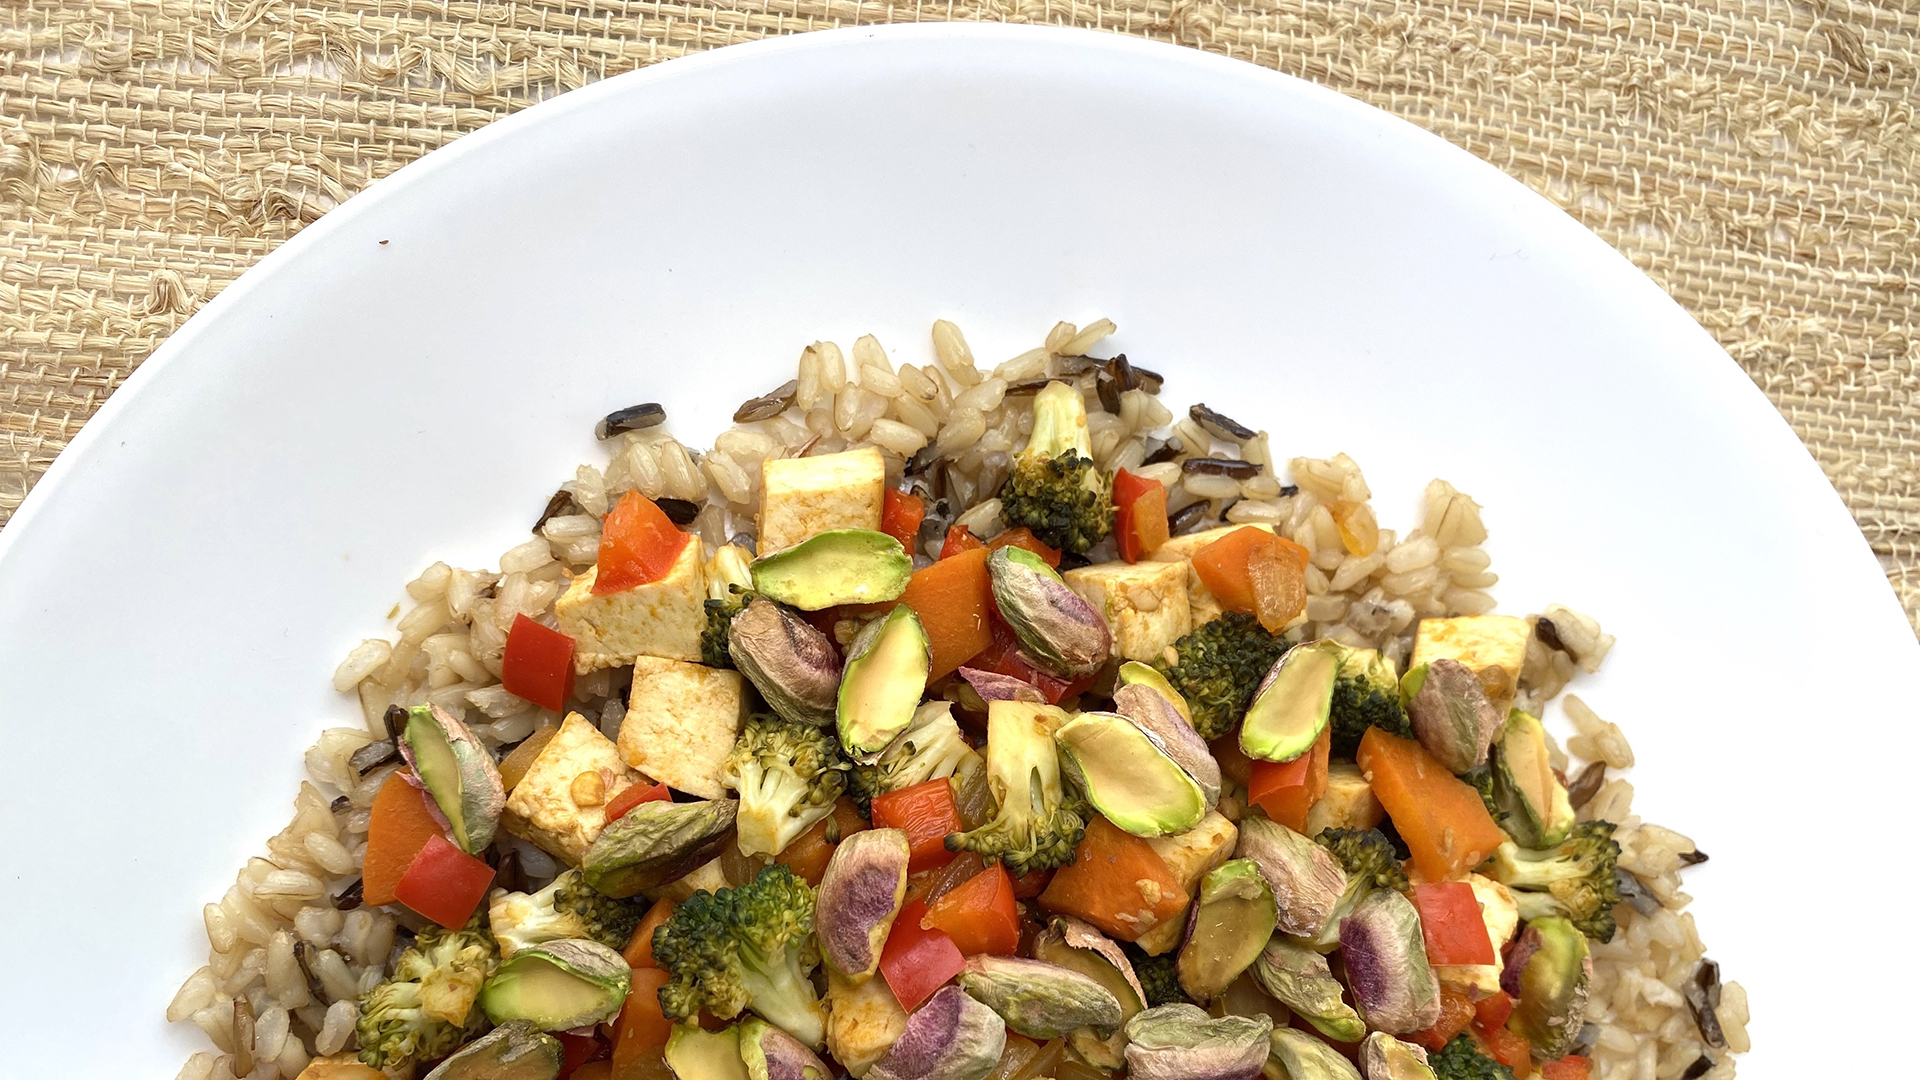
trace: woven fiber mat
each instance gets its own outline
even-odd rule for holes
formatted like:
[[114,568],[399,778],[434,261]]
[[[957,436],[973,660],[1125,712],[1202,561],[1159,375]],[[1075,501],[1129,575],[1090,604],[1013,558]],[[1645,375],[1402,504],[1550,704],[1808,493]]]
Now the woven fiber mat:
[[968,18],[1073,25],[1151,37],[1236,57],[1318,82],[1415,122],[1519,177],[1620,249],[1691,311],[1775,402],[1842,494],[1920,627],[1920,7],[1912,0],[1695,0],[1272,0],[1243,4],[1188,0],[949,0],[948,4],[785,0],[672,3],[612,0],[10,0],[0,8],[0,521],[97,407],[172,330],[274,246],[373,181],[477,128],[536,101],[645,64],[765,36],[862,23]]

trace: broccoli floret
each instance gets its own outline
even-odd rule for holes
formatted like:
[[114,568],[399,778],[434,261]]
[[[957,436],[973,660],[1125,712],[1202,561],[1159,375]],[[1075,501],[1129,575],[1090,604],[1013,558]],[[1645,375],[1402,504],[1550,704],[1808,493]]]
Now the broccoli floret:
[[1505,830],[1506,812],[1500,807],[1495,792],[1492,764],[1484,764],[1464,774],[1460,774],[1459,778],[1469,784],[1479,795],[1491,818]]
[[488,926],[505,960],[524,947],[554,940],[589,938],[616,950],[623,950],[649,907],[649,901],[639,897],[623,900],[610,898],[589,886],[578,871],[566,870],[549,885],[535,894],[496,890],[489,899]]
[[1315,841],[1330,852],[1347,875],[1347,885],[1320,935],[1310,943],[1324,951],[1338,944],[1340,922],[1369,894],[1380,889],[1408,890],[1410,882],[1387,836],[1377,829],[1328,828],[1315,837]]
[[1227,735],[1243,717],[1260,682],[1289,647],[1285,639],[1266,630],[1253,615],[1231,611],[1190,632],[1173,644],[1176,660],[1170,664],[1161,659],[1154,664],[1188,703],[1195,729],[1208,741]]
[[1563,842],[1548,850],[1523,849],[1508,841],[1497,848],[1483,873],[1511,888],[1522,919],[1529,920],[1554,916],[1566,918],[1589,937],[1604,943],[1612,940],[1616,927],[1612,909],[1622,900],[1615,872],[1620,850],[1613,838],[1615,826],[1608,821],[1577,823]]
[[768,715],[750,716],[739,739],[722,765],[721,780],[740,794],[737,821],[739,851],[746,855],[777,855],[820,820],[828,816],[847,783],[848,766],[831,731],[816,726]]
[[938,701],[921,705],[909,727],[884,749],[873,765],[853,765],[849,777],[848,791],[864,816],[871,817],[871,802],[874,797],[939,778],[950,777],[973,750],[965,740],[952,716],[950,702]]
[[1114,515],[1109,480],[1093,463],[1085,405],[1080,393],[1065,383],[1048,383],[1034,398],[1034,425],[1027,447],[1015,456],[1010,473],[998,494],[1003,520],[1011,527],[1026,526],[1045,544],[1081,556],[1110,533]]
[[497,967],[499,956],[495,941],[487,931],[472,927],[456,931],[428,928],[420,931],[414,943],[400,954],[388,979],[360,998],[356,1030],[362,1062],[373,1068],[403,1068],[409,1063],[441,1058],[487,1028],[487,1017],[476,1005],[479,990]]
[[698,891],[675,908],[669,920],[655,932],[652,953],[671,979],[658,993],[665,1015],[691,1021],[705,1008],[721,1019],[731,1019],[747,1008],[816,1049],[823,1044],[825,1015],[809,977],[820,961],[814,937],[815,893],[783,863],[765,867],[752,882],[715,892]]
[[1441,1050],[1429,1052],[1428,1063],[1437,1080],[1515,1080],[1513,1070],[1481,1052],[1470,1035],[1462,1034],[1452,1039]]
[[989,790],[998,804],[993,818],[979,828],[946,836],[946,847],[952,851],[972,851],[989,860],[1000,860],[1015,877],[1072,862],[1076,847],[1085,832],[1086,807],[1079,793],[1062,782],[1055,743],[1046,718],[1015,711],[990,710],[985,758]]
[[1150,955],[1133,943],[1123,943],[1123,948],[1145,995],[1147,1008],[1170,1004],[1192,1004],[1192,1001],[1180,986],[1177,975],[1176,953],[1172,952],[1157,956]]
[[1398,679],[1392,661],[1371,649],[1354,649],[1345,656],[1337,679],[1331,703],[1330,720],[1332,754],[1344,757],[1352,757],[1368,727],[1379,727],[1393,735],[1411,739],[1414,734],[1400,695]]
[[701,636],[701,664],[726,670],[734,668],[728,645],[728,632],[732,619],[739,614],[756,595],[735,585],[728,585],[729,594],[724,598],[709,598],[704,603],[706,625]]

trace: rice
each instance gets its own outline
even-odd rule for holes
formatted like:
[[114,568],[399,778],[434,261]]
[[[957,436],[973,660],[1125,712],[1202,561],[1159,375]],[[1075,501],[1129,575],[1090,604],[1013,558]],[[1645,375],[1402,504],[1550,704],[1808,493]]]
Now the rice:
[[[1480,504],[1441,478],[1425,487],[1418,523],[1403,534],[1380,525],[1361,465],[1346,454],[1292,458],[1278,470],[1268,434],[1210,412],[1176,415],[1159,397],[1158,378],[1102,387],[1107,363],[1086,358],[1116,327],[1103,318],[1081,327],[1059,322],[1038,346],[982,372],[960,327],[942,319],[931,326],[932,363],[895,365],[878,339],[863,335],[848,354],[825,340],[802,349],[792,386],[755,403],[792,401],[780,414],[734,425],[696,454],[660,426],[621,431],[606,440],[605,466],[579,465],[530,536],[502,552],[492,569],[432,564],[405,587],[411,604],[388,636],[357,643],[332,673],[334,689],[356,696],[361,726],[328,728],[308,751],[292,820],[202,913],[209,953],[166,1006],[167,1020],[198,1025],[218,1052],[192,1054],[178,1074],[184,1080],[229,1080],[250,1059],[254,1080],[294,1077],[312,1057],[354,1052],[359,997],[384,980],[397,939],[419,921],[355,905],[373,797],[398,764],[355,770],[352,755],[387,735],[387,709],[431,703],[451,711],[496,751],[558,723],[561,716],[510,694],[499,682],[505,636],[518,616],[554,626],[554,603],[571,577],[594,564],[606,512],[627,491],[697,504],[691,529],[711,554],[730,539],[752,545],[764,462],[871,445],[881,451],[889,482],[924,492],[930,517],[918,558],[936,558],[949,524],[990,540],[1006,529],[997,492],[1033,425],[1032,390],[1043,377],[1070,383],[1084,396],[1095,461],[1164,484],[1178,533],[1240,523],[1267,527],[1308,551],[1305,607],[1287,632],[1377,649],[1404,666],[1418,619],[1492,612],[1494,573]],[[1565,754],[1603,767],[1579,808],[1579,819],[1615,822],[1622,862],[1640,890],[1617,909],[1614,941],[1596,947],[1586,1032],[1597,1080],[1726,1079],[1749,1044],[1747,995],[1738,982],[1697,986],[1709,963],[1681,887],[1681,870],[1700,859],[1691,840],[1632,814],[1633,784],[1605,773],[1635,762],[1624,732],[1571,694],[1562,705],[1575,730]],[[1579,674],[1597,671],[1615,642],[1592,617],[1555,603],[1535,617],[1515,704],[1537,715]],[[574,706],[614,734],[624,714],[624,676],[606,669],[576,679]],[[502,836],[533,886],[561,870],[540,848]],[[1116,557],[1111,538],[1087,553],[1092,562]],[[1187,469],[1183,463],[1207,457],[1236,463]],[[1129,596],[1142,611],[1158,604],[1151,592]],[[1695,1004],[1712,1014],[1706,1025],[1694,1021]]]

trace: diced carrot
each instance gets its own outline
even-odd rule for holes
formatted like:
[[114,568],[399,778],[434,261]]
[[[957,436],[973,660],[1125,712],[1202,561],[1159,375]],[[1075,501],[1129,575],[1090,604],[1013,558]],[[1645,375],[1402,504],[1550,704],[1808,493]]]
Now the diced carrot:
[[1256,596],[1248,568],[1249,560],[1255,551],[1275,547],[1302,563],[1302,573],[1308,553],[1301,547],[1262,529],[1249,526],[1231,532],[1196,551],[1191,560],[1193,569],[1224,609],[1257,615]]
[[1117,939],[1129,941],[1185,910],[1190,897],[1164,861],[1145,840],[1126,833],[1098,815],[1089,824],[1072,862],[1058,869],[1037,902],[1048,911],[1080,917]]
[[1481,906],[1471,886],[1465,882],[1447,881],[1414,884],[1412,899],[1419,914],[1426,953],[1430,963],[1437,965],[1490,965],[1495,963],[1495,955],[1483,920]]
[[652,945],[655,931],[669,919],[675,906],[673,901],[663,897],[651,906],[633,932],[622,956],[634,970],[657,967],[653,957]]
[[1050,882],[1054,872],[1052,869],[1036,869],[1013,880],[1014,896],[1018,899],[1029,899],[1039,896],[1046,888]]
[[1464,992],[1445,983],[1441,984],[1440,1017],[1431,1028],[1401,1036],[1431,1051],[1438,1051],[1454,1038],[1467,1031],[1474,1021],[1476,1013],[1473,1003]]
[[867,823],[851,800],[843,796],[836,802],[833,813],[813,826],[775,857],[774,861],[787,865],[795,874],[812,886],[818,886],[835,848],[845,836],[868,828]]
[[363,902],[369,906],[379,906],[396,902],[395,889],[429,838],[444,835],[430,808],[424,791],[410,783],[405,770],[397,770],[383,783],[372,804],[362,871]]
[[945,836],[962,831],[963,827],[955,802],[952,785],[947,778],[941,777],[908,788],[879,795],[871,801],[871,814],[874,827],[899,829],[905,832],[910,845],[909,873],[936,868],[952,860],[954,855],[945,845]]
[[1128,502],[1117,504],[1114,532],[1122,559],[1131,564],[1148,557],[1169,539],[1170,529],[1166,513],[1167,491],[1156,480],[1152,486]]
[[1473,1031],[1486,1046],[1488,1054],[1513,1071],[1518,1080],[1523,1080],[1531,1073],[1531,1046],[1527,1039],[1505,1027],[1485,1028],[1475,1025]]
[[610,1080],[678,1080],[664,1059],[664,1046],[640,1052],[635,1058],[621,1060],[618,1064],[611,1062]]
[[624,590],[660,580],[666,576],[691,538],[690,534],[680,531],[654,502],[636,491],[628,491],[604,518],[592,593],[599,595]]
[[930,680],[947,676],[987,648],[992,642],[991,614],[992,610],[991,582],[986,566],[988,550],[976,548],[947,557],[913,573],[899,601],[915,611],[928,637],[931,653]]
[[1584,1056],[1570,1055],[1560,1059],[1543,1063],[1541,1067],[1541,1080],[1590,1080],[1590,1060]]
[[1308,751],[1288,762],[1252,761],[1250,768],[1249,801],[1265,810],[1270,818],[1298,832],[1304,832],[1306,818],[1312,807],[1325,793],[1329,777],[1330,733],[1329,729],[1323,731]]
[[1019,947],[1019,924],[1012,880],[1003,866],[996,862],[945,894],[929,905],[922,925],[944,931],[964,955],[982,954],[1013,955]]
[[1043,543],[1026,525],[1004,531],[986,544],[989,551],[1009,547],[1019,547],[1038,556],[1051,567],[1057,568],[1061,559],[1061,551]]
[[911,556],[917,549],[917,534],[925,513],[925,502],[917,496],[888,487],[884,493],[880,531],[899,540]]
[[970,550],[983,549],[986,545],[962,525],[954,525],[949,528],[939,558],[943,560]]
[[558,1080],[613,1080],[615,1074],[610,1060],[602,1059],[582,1064],[576,1069],[570,1071],[563,1069],[558,1075]]
[[1417,741],[1396,737],[1376,727],[1369,727],[1363,736],[1357,754],[1358,765],[1410,851],[1421,877],[1429,881],[1457,880],[1485,860],[1506,837],[1488,813],[1478,793],[1435,760]]
[[618,1016],[615,1032],[612,1060],[613,1073],[617,1076],[648,1051],[664,1046],[672,1030],[672,1021],[664,1015],[657,993],[670,979],[668,973],[653,966],[632,971],[630,992]]

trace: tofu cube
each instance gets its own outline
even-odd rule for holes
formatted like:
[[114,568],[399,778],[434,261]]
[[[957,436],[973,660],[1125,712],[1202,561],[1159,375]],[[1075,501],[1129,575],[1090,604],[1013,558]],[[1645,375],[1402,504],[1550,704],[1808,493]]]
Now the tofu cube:
[[[570,713],[509,795],[500,823],[512,835],[526,839],[570,866],[577,866],[606,825],[605,806],[622,791],[641,779],[621,762],[616,745],[578,713]],[[598,781],[581,779],[595,773]]]
[[1070,570],[1063,575],[1066,584],[1103,616],[1113,637],[1113,655],[1119,658],[1147,661],[1159,658],[1165,649],[1191,630],[1188,595],[1188,566],[1184,563],[1143,562],[1135,564],[1111,562]]
[[[1150,838],[1146,841],[1160,856],[1190,897],[1197,896],[1203,877],[1229,858],[1237,843],[1238,831],[1233,822],[1215,809],[1190,830],[1173,836]],[[1150,955],[1164,954],[1179,944],[1187,922],[1187,909],[1183,907],[1178,914],[1142,933],[1135,943]]]
[[696,537],[686,544],[666,576],[658,581],[603,595],[592,594],[597,567],[576,578],[554,605],[560,631],[576,639],[575,667],[578,674],[633,663],[637,657],[646,656],[693,662],[700,658],[700,639],[706,625],[705,603],[706,595],[703,546]]
[[765,555],[790,547],[822,532],[835,529],[880,529],[886,468],[879,449],[871,446],[844,452],[801,458],[767,458],[763,463],[762,501],[758,524],[758,553]]
[[1500,614],[1420,620],[1408,666],[1409,670],[1437,659],[1453,659],[1473,670],[1480,680],[1491,702],[1503,715],[1513,700],[1532,630],[1525,618]]
[[827,1047],[832,1057],[841,1063],[856,1080],[864,1076],[904,1033],[908,1017],[884,978],[870,978],[858,984],[829,967],[827,1001],[828,1007]]
[[1327,789],[1320,799],[1310,808],[1305,823],[1305,836],[1315,836],[1328,828],[1373,829],[1385,818],[1385,812],[1357,764],[1350,762],[1339,762],[1329,765]]
[[1264,524],[1239,525],[1235,524],[1171,538],[1149,557],[1156,562],[1182,562],[1187,566],[1188,590],[1191,627],[1196,628],[1219,617],[1223,612],[1219,603],[1191,565],[1191,558],[1196,551],[1240,528],[1254,528],[1271,533],[1272,526]]
[[627,712],[619,730],[617,744],[624,763],[654,780],[707,800],[726,797],[726,789],[719,779],[721,765],[732,748],[743,725],[746,710],[743,678],[739,673],[686,662],[642,656],[636,659]]

